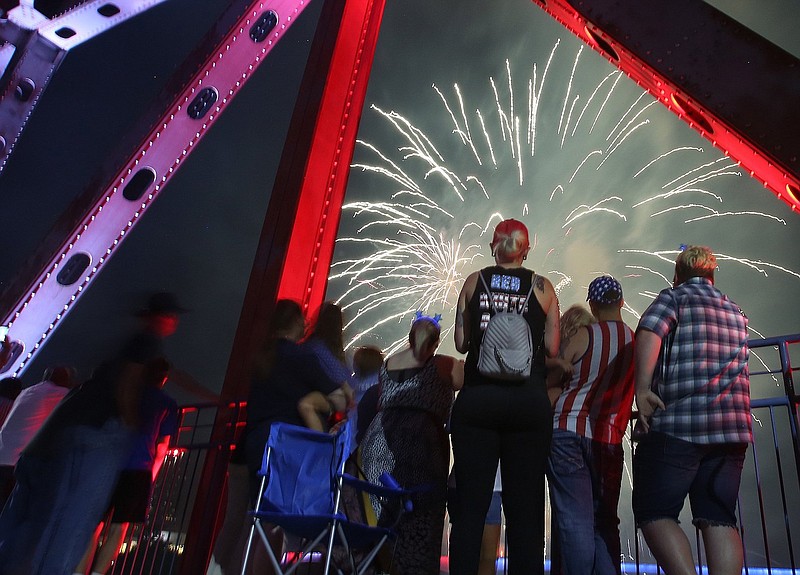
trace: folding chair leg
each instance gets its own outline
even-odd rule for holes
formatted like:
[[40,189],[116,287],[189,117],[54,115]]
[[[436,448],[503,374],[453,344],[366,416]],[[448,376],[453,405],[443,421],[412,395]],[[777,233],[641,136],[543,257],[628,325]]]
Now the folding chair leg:
[[329,535],[329,531],[327,528],[319,535],[299,553],[299,558],[291,568],[283,572],[278,569],[278,572],[284,575],[291,575],[298,567],[302,562],[305,557],[312,554],[315,548],[322,542],[325,537]]
[[326,551],[324,575],[329,575],[333,549],[334,542],[338,528],[339,530],[340,528],[338,523],[335,519],[333,523],[329,529],[330,531],[328,539],[328,543]]
[[263,528],[261,522],[257,522],[256,527],[263,544],[267,549],[267,554],[269,557],[274,571],[277,575],[282,572],[278,558],[276,557],[274,549],[272,547],[272,543]]
[[255,521],[253,521],[250,528],[247,543],[245,548],[245,552],[242,564],[242,567],[240,575],[246,575],[246,571],[251,549],[255,528]]
[[378,554],[382,548],[388,537],[384,535],[380,540],[367,555],[363,560],[362,558],[361,566],[356,572],[354,568],[354,572],[358,575],[362,575],[371,566],[372,562]]

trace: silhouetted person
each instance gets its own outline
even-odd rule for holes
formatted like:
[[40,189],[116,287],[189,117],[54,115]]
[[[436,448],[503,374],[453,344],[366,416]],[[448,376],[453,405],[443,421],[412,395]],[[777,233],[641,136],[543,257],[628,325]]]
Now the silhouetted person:
[[23,449],[41,427],[46,419],[64,397],[75,384],[76,373],[73,367],[59,366],[45,369],[42,381],[25,389],[20,393],[0,430],[0,508],[4,505],[14,486],[13,470]]
[[[106,573],[117,556],[122,542],[132,523],[144,523],[147,518],[154,481],[164,461],[171,440],[178,432],[178,410],[176,402],[161,390],[168,379],[170,366],[166,359],[159,357],[147,362],[144,372],[144,384],[140,409],[139,424],[135,433],[130,456],[118,479],[110,504],[108,517],[98,527],[88,549],[76,572],[79,575],[85,573],[87,565],[91,565],[91,575],[101,575]],[[105,524],[105,536],[96,552],[95,547]]]
[[120,472],[129,456],[132,438],[139,421],[139,407],[144,383],[143,370],[148,361],[163,354],[162,340],[174,333],[178,324],[178,314],[183,311],[173,294],[161,292],[151,296],[146,307],[138,312],[143,327],[123,347],[115,358],[96,369],[92,377],[65,397],[22,453],[15,469],[16,486],[0,518],[0,567],[2,575],[70,575],[80,560],[94,529],[103,516]]

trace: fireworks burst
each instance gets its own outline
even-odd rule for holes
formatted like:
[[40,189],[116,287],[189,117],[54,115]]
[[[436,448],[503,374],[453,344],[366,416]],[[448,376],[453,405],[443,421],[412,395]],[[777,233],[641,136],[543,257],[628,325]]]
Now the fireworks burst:
[[[533,246],[527,264],[552,280],[562,302],[582,301],[590,279],[601,272],[622,278],[632,324],[658,291],[670,285],[674,256],[686,237],[704,237],[686,226],[711,219],[737,220],[757,218],[769,225],[787,226],[784,219],[758,210],[718,210],[730,195],[730,179],[744,176],[736,164],[726,157],[693,144],[662,147],[658,124],[674,120],[640,89],[621,81],[622,73],[612,70],[588,85],[585,78],[598,75],[597,65],[584,66],[583,46],[566,59],[571,71],[565,87],[548,82],[560,54],[560,41],[554,44],[543,67],[534,62],[522,98],[518,95],[511,61],[501,62],[501,79],[487,78],[484,92],[469,93],[456,83],[451,90],[432,84],[433,105],[450,125],[448,133],[428,133],[408,117],[371,104],[372,120],[389,128],[390,146],[359,139],[347,197],[356,198],[344,205],[340,234],[330,276],[329,293],[348,312],[348,346],[370,340],[390,352],[403,344],[413,310],[445,314],[444,328],[449,332],[459,289],[467,274],[490,263],[488,244],[493,224],[507,216],[522,219],[530,228]],[[789,268],[761,260],[718,253],[718,259],[765,276],[769,270],[797,280],[800,276]],[[722,252],[719,240],[714,242],[715,250]]]

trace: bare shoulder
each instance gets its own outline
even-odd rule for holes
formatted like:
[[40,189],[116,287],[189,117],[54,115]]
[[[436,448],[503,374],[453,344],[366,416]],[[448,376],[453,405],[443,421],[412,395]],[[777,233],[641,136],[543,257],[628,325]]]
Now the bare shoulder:
[[589,329],[587,326],[581,326],[575,334],[570,339],[567,344],[563,349],[563,357],[572,363],[575,362],[583,356],[588,348],[590,340]]

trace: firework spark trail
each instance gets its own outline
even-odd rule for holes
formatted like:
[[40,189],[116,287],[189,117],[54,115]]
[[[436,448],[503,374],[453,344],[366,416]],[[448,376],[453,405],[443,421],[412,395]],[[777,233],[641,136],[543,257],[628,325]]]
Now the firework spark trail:
[[[595,97],[599,92],[600,88],[610,79],[615,76],[618,80],[622,72],[616,71],[609,74],[597,85],[592,93],[587,100],[583,108],[574,125],[571,136],[574,136],[581,122],[581,121],[589,106],[593,101]],[[592,129],[588,132],[591,133]]]
[[609,142],[609,149],[614,146],[615,142],[619,140],[626,131],[636,120],[636,119],[657,102],[654,100],[645,106],[629,119],[625,126],[622,126],[623,121],[627,118],[646,95],[644,91],[641,95],[634,100],[620,118],[618,122],[613,126],[606,137],[606,141]]
[[469,123],[465,109],[460,89],[457,83],[454,87],[457,96],[462,117],[464,121],[464,128],[466,133],[466,137],[471,149],[479,164],[479,165],[483,165],[480,156],[475,148],[469,127]]
[[[716,252],[715,256],[718,262],[723,261],[729,261],[737,263],[749,268],[766,277],[770,276],[765,268],[771,268],[775,270],[783,272],[800,280],[800,273],[771,262],[767,262],[745,258],[740,258],[722,253]],[[619,252],[621,253],[642,254],[657,258],[674,266],[675,258],[681,252],[677,250],[651,251],[636,249],[624,249]]]
[[[482,165],[482,160],[475,146],[469,126],[469,122],[467,117],[461,92],[458,84],[454,84],[454,88],[459,107],[464,124],[464,127],[462,128],[451,109],[444,95],[434,83],[432,86],[443,102],[449,114],[454,125],[454,133],[458,134],[463,144],[469,146],[479,165]],[[478,119],[482,124],[482,119]]]
[[[557,133],[562,133],[562,127],[565,133],[567,131],[567,127],[564,121],[564,117],[566,112],[573,84],[574,78],[583,49],[582,44],[578,50],[574,59],[572,69],[570,73],[566,91],[564,97],[558,125]],[[562,148],[563,146],[563,139],[562,141]]]
[[646,271],[652,274],[657,276],[663,280],[666,285],[671,285],[671,281],[664,275],[656,270],[645,266],[631,265],[625,265],[625,269],[637,269]]
[[[600,150],[594,150],[587,155],[579,164],[568,180],[569,183],[572,183],[580,170],[584,165],[593,155],[598,154],[602,156],[603,152]],[[552,194],[551,199],[552,201]],[[562,190],[563,192],[563,187]]]
[[[580,97],[577,94],[573,99],[567,117],[566,123],[569,124],[574,109],[577,104]],[[562,133],[561,144],[561,148],[563,148],[566,138],[568,132],[566,127]]]
[[742,216],[751,215],[771,219],[784,225],[787,225],[784,219],[768,214],[762,212],[752,211],[720,212],[707,206],[695,204],[688,204],[671,207],[654,213],[649,217],[655,217],[671,211],[694,208],[699,208],[711,212],[710,214],[695,217],[684,220],[684,224],[703,220],[711,218],[730,216]]
[[[403,135],[410,145],[398,149],[406,153],[403,159],[407,161],[412,158],[418,158],[430,167],[425,175],[425,179],[432,174],[440,174],[457,195],[462,202],[464,200],[462,192],[468,189],[464,183],[454,172],[443,165],[443,158],[436,148],[423,132],[417,128],[401,115],[394,112],[386,112],[372,104],[373,109],[386,118],[394,125],[398,132]],[[383,154],[378,151],[376,147],[369,144],[365,144],[396,169],[397,173],[402,175],[404,182],[407,175],[398,166]],[[362,164],[353,164],[352,167],[361,169],[365,171],[375,171],[383,174],[385,170],[378,167]],[[418,184],[412,180],[411,185],[417,192],[420,188]],[[395,173],[391,172],[384,175],[392,175]]]
[[[715,164],[722,162],[730,162],[727,158],[723,157],[716,160],[698,166],[684,173],[663,185],[662,190],[675,184],[677,186],[664,193],[655,195],[648,197],[641,201],[634,203],[632,207],[636,208],[652,201],[668,198],[674,195],[689,193],[698,193],[711,196],[721,203],[724,201],[721,196],[705,189],[690,187],[699,183],[730,175],[741,176],[741,172],[737,170],[731,171],[730,168],[735,167],[735,164],[730,164],[707,171],[703,174],[695,175],[686,181],[679,183],[682,180],[688,179],[691,175],[711,167]],[[657,160],[666,156],[666,153],[646,165],[637,175]],[[679,148],[670,151],[667,154],[680,150],[684,150],[689,148]],[[698,150],[702,153],[702,148]]]
[[606,202],[613,201],[623,202],[622,198],[616,196],[612,196],[599,201],[593,205],[582,204],[573,209],[568,215],[565,222],[562,226],[563,229],[576,220],[592,213],[603,212],[612,213],[624,221],[627,220],[626,216],[620,212],[603,206]]
[[723,198],[719,195],[711,191],[699,188],[685,188],[668,191],[664,193],[651,196],[633,205],[632,207],[636,208],[646,203],[660,199],[666,199],[676,195],[680,195],[692,193],[696,193],[709,196],[721,203],[723,202]]
[[[500,129],[503,140],[505,142],[511,139],[512,129],[510,122],[500,103],[500,98],[494,78],[490,76],[489,81],[494,95],[496,107],[499,119]],[[512,144],[511,153],[512,157],[514,157],[514,150]]]
[[617,76],[613,84],[609,90],[603,102],[599,108],[596,115],[591,127],[588,134],[592,134],[596,125],[599,120],[602,113],[615,90],[622,76],[621,72]]
[[[492,164],[497,169],[497,162],[489,133],[486,126],[483,116],[480,111],[481,110],[476,110],[476,114],[478,118],[489,152]],[[488,200],[488,194],[487,197]]]
[[644,172],[653,165],[662,160],[666,158],[674,153],[682,151],[694,151],[702,153],[704,149],[700,147],[688,146],[681,146],[672,149],[664,153],[657,156],[650,161],[631,177],[636,178]]
[[519,126],[519,120],[514,114],[514,93],[509,61],[506,60],[507,81],[508,87],[509,111],[503,110],[498,90],[493,78],[489,78],[494,94],[496,107],[500,121],[500,127],[502,136],[504,141],[508,141],[510,145],[511,155],[516,161],[519,178],[519,185],[523,184],[523,171],[522,156],[520,147]]
[[531,151],[530,156],[533,157],[535,153],[536,131],[536,125],[538,117],[539,103],[540,105],[542,91],[544,87],[546,78],[557,49],[560,44],[560,40],[557,40],[552,49],[549,55],[537,91],[537,74],[538,70],[536,62],[533,65],[533,73],[528,84],[528,98],[529,102],[528,111],[528,118],[527,141]]
[[685,223],[689,223],[714,218],[732,216],[754,216],[771,219],[783,225],[787,225],[785,220],[776,216],[762,212],[752,211],[720,212],[716,210],[710,210],[714,213],[692,218],[685,220]]
[[[342,260],[332,263],[330,280],[345,279],[348,286],[336,301],[345,311],[355,310],[354,317],[348,324],[352,325],[359,318],[375,310],[396,309],[384,318],[355,334],[348,342],[348,347],[386,323],[404,317],[416,310],[437,306],[444,310],[452,305],[463,281],[462,270],[480,255],[478,245],[470,244],[465,247],[455,240],[446,240],[429,225],[418,220],[419,211],[398,204],[355,202],[343,205],[343,212],[354,212],[354,216],[369,214],[372,219],[358,228],[360,232],[375,226],[392,229],[397,237],[393,238],[367,237],[341,238],[336,243],[369,245],[368,256]],[[397,303],[403,308],[396,312]]]
[[467,145],[467,140],[465,132],[459,126],[458,121],[455,116],[446,99],[435,83],[431,86],[439,96],[443,103],[451,119],[454,126],[453,134],[456,133],[461,139],[463,144]]
[[[729,161],[729,159],[725,157],[721,157],[717,159],[700,165],[678,176],[662,185],[662,189],[668,188],[679,181],[689,177],[690,175],[710,167],[718,163]],[[691,180],[678,185],[679,188],[689,185],[693,185],[696,179]],[[735,164],[732,164],[723,168],[735,166]],[[711,173],[715,173],[713,169]],[[706,176],[699,176],[702,178]]]

